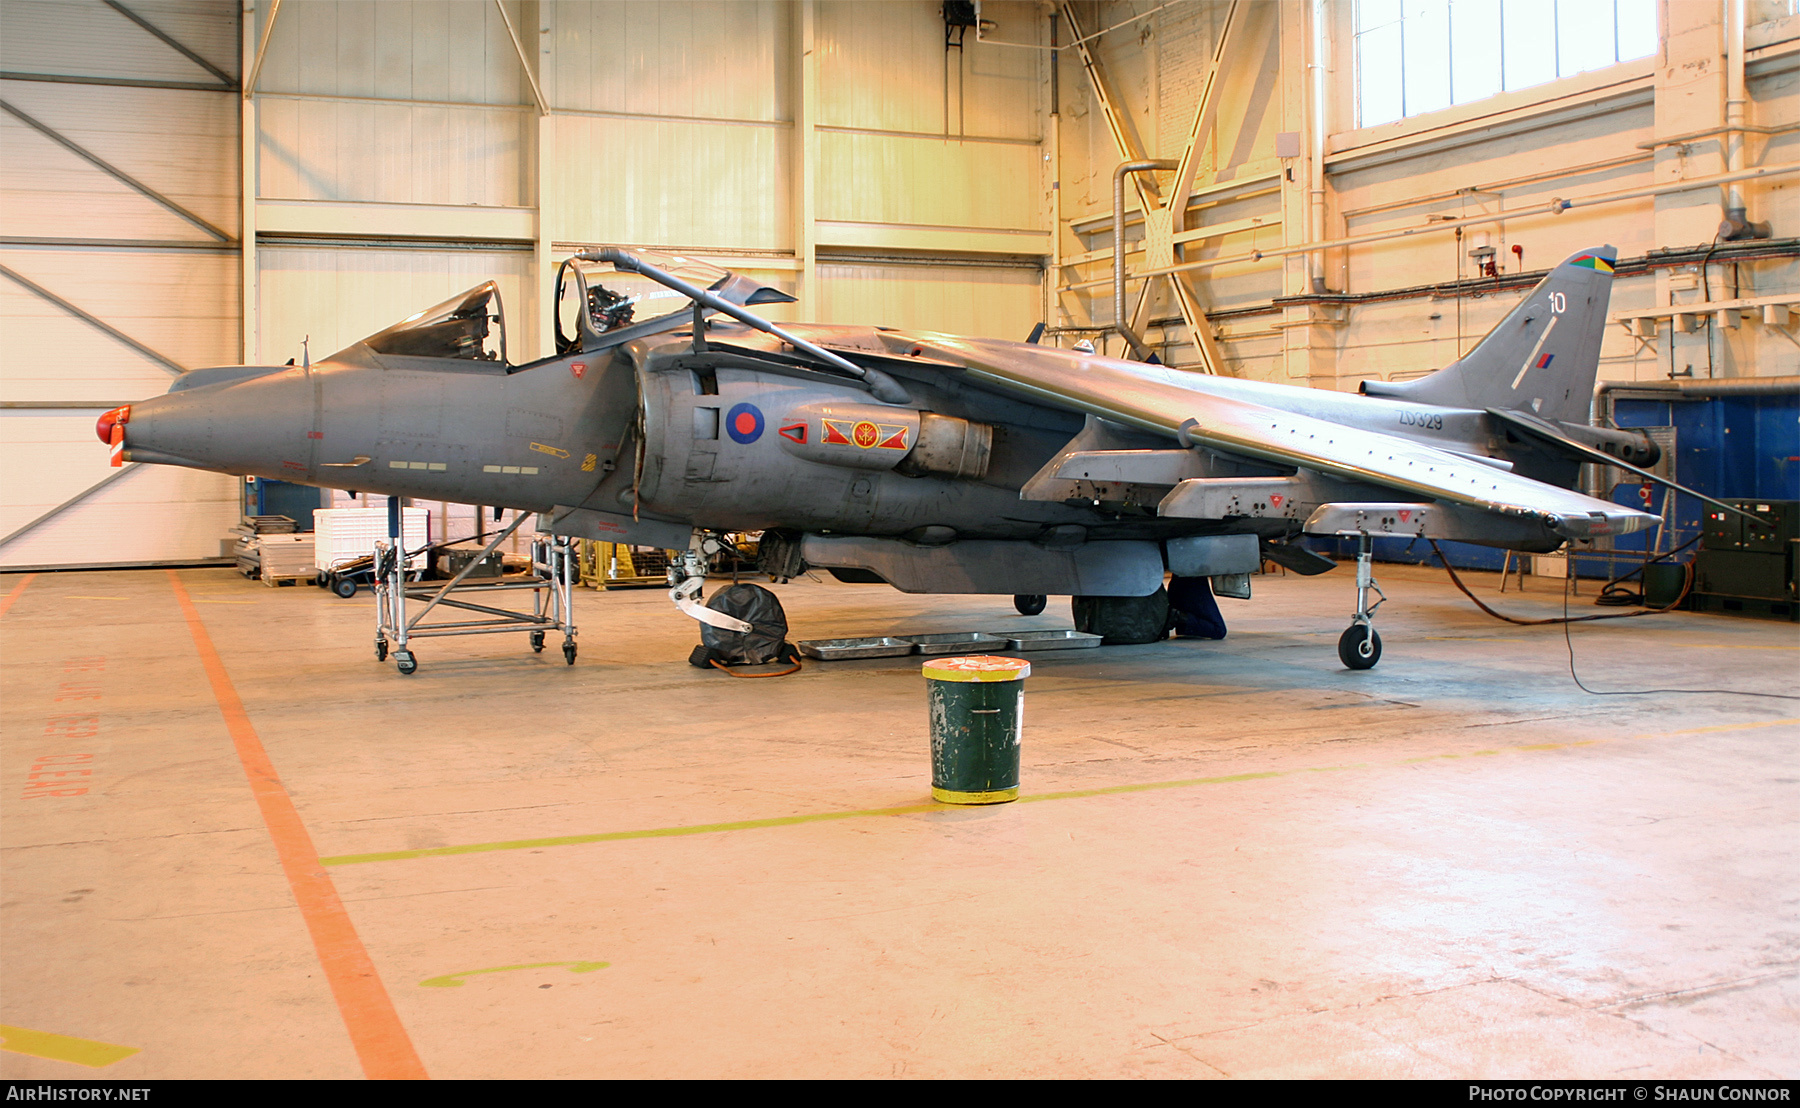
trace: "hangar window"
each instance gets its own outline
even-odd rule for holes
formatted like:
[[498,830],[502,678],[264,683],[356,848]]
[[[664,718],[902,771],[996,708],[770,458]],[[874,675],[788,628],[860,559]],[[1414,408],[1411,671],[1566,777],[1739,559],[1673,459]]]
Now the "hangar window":
[[1655,0],[1357,0],[1355,31],[1358,126],[1374,126],[1652,55],[1658,48]]

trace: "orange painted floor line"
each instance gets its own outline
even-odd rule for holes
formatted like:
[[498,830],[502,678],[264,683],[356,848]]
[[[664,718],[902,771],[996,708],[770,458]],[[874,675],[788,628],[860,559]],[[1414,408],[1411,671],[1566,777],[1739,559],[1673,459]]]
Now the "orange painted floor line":
[[253,727],[194,604],[176,572],[169,569],[168,576],[191,633],[229,733],[366,1076],[372,1079],[423,1079],[429,1077],[329,876],[321,865],[313,842]]
[[38,574],[34,572],[25,575],[19,582],[0,602],[0,616],[4,616],[31,582]]

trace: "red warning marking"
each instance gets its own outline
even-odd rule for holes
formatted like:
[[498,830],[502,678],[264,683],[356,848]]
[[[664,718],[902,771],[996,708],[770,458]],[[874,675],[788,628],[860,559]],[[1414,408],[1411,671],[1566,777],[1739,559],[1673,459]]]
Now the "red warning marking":
[[779,435],[785,439],[800,444],[805,444],[807,440],[807,434],[808,424],[801,422],[778,428]]
[[850,436],[850,424],[846,422],[827,419],[822,419],[822,443],[827,444],[838,444],[849,445],[853,442]]
[[1408,522],[1412,513],[1412,510],[1403,510],[1396,512],[1401,522]]
[[1285,500],[1285,496],[1278,494],[1271,494],[1269,497],[1270,504],[1275,508],[1279,508]]
[[908,428],[904,425],[897,426],[885,425],[880,425],[880,432],[886,435],[877,445],[881,448],[907,450],[907,434]]
[[876,446],[880,438],[880,431],[874,423],[862,421],[855,424],[852,430],[852,439],[857,447],[867,449]]
[[316,431],[309,431],[307,434],[307,438],[313,440],[320,440],[324,437],[322,432]]
[[587,368],[586,363],[575,362],[570,364],[570,371],[575,379],[580,380],[584,378]]

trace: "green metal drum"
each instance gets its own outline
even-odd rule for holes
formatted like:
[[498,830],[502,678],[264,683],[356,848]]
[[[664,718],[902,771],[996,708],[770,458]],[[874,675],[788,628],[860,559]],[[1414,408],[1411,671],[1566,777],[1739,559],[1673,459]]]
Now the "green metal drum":
[[1024,679],[1031,673],[1028,661],[991,655],[935,659],[921,668],[928,684],[932,753],[932,797],[939,802],[972,805],[1004,803],[1018,798]]

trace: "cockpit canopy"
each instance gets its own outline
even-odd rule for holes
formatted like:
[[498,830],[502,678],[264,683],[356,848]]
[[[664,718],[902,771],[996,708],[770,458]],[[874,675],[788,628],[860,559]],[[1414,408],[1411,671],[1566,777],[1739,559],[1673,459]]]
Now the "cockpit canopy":
[[[694,305],[683,294],[643,274],[573,258],[563,262],[557,277],[555,322],[558,353],[596,352],[682,326],[690,322]],[[698,259],[634,250],[635,256],[671,275],[738,305],[792,302],[794,298],[781,291]]]
[[506,363],[504,312],[497,283],[489,281],[409,317],[363,340],[363,344],[377,353],[385,355],[457,359]]
[[[570,258],[559,269],[556,288],[556,356],[605,351],[635,340],[690,325],[695,304],[682,292],[641,273]],[[531,368],[542,361],[514,367],[508,363],[504,313],[497,283],[491,280],[405,319],[361,341],[359,345],[381,355],[496,363],[510,372]],[[738,305],[793,302],[792,295],[700,260],[646,252],[636,255],[670,276]]]

